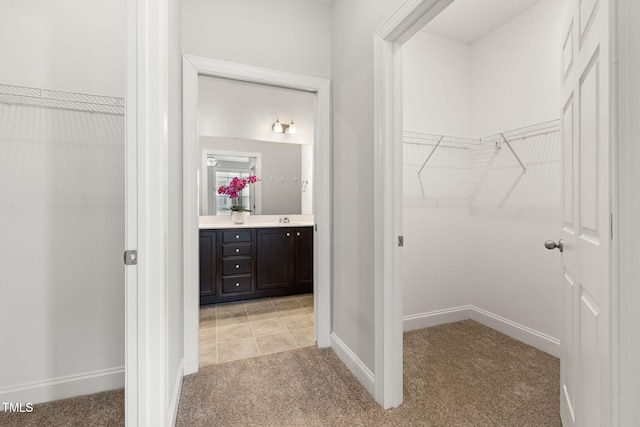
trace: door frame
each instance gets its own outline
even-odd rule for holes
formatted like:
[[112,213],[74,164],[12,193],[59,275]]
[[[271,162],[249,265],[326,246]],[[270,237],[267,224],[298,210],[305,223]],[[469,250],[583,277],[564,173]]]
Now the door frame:
[[401,46],[427,23],[448,6],[454,0],[409,0],[401,5],[374,34],[374,255],[374,345],[375,387],[374,398],[385,409],[399,406],[403,400],[403,311],[402,302],[403,296],[401,268],[402,264],[401,252],[396,239],[402,235],[402,69]]
[[[397,407],[402,403],[403,378],[402,350],[403,336],[402,313],[401,251],[396,244],[398,236],[402,235],[402,136],[401,45],[454,0],[406,0],[374,34],[374,150],[375,238],[374,248],[375,280],[375,340],[374,344],[376,381],[374,398],[385,408]],[[634,307],[640,307],[640,292],[633,290],[633,283],[640,281],[640,271],[633,261],[639,254],[640,231],[634,223],[640,204],[640,194],[631,190],[640,175],[632,165],[640,163],[640,152],[633,144],[632,135],[637,135],[640,130],[636,120],[621,121],[632,112],[626,94],[635,75],[628,67],[639,67],[638,58],[633,56],[638,43],[631,37],[633,17],[640,18],[638,7],[633,8],[629,0],[610,0],[613,13],[610,26],[614,46],[612,52],[627,68],[612,73],[612,127],[611,159],[612,211],[618,220],[611,252],[612,296],[611,318],[613,345],[612,403],[614,420],[635,419],[631,415],[638,414],[637,401],[640,396],[640,386],[631,383],[631,378],[636,378],[640,369],[635,361],[640,357],[639,340],[626,325],[636,324],[640,317]]]
[[615,276],[612,303],[614,357],[613,372],[614,378],[613,425],[630,425],[640,419],[640,385],[637,380],[640,376],[640,342],[634,325],[640,324],[640,291],[637,286],[640,281],[640,267],[637,262],[640,257],[640,229],[636,220],[640,215],[640,170],[637,166],[640,162],[640,149],[636,136],[640,134],[640,123],[634,119],[640,112],[640,80],[638,73],[640,66],[640,40],[636,24],[640,18],[640,6],[633,0],[614,1],[612,19],[618,27],[612,34],[613,53],[617,56],[617,67],[612,74],[617,80],[613,82],[614,106],[617,110],[617,120],[611,120],[616,124],[617,156],[612,156],[613,175],[617,180],[612,188],[614,224],[613,231],[614,237],[612,267]]
[[183,204],[184,250],[184,357],[185,375],[198,372],[198,339],[199,317],[198,197],[200,158],[197,117],[198,109],[198,76],[205,75],[310,92],[316,94],[316,108],[314,132],[313,209],[316,227],[314,242],[314,282],[315,334],[318,347],[330,347],[331,313],[331,235],[332,231],[331,174],[331,123],[330,82],[326,79],[188,55],[183,55]]
[[126,0],[126,40],[125,119],[126,123],[125,156],[125,248],[138,251],[137,265],[125,266],[125,423],[129,426],[164,426],[169,424],[167,350],[168,334],[167,323],[166,266],[167,196],[168,131],[166,124],[168,112],[168,0]]

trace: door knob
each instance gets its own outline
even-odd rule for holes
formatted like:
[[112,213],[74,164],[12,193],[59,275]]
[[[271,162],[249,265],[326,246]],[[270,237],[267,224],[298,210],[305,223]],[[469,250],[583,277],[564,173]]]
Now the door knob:
[[563,241],[561,238],[557,243],[551,240],[546,241],[545,244],[544,244],[547,249],[552,250],[557,248],[561,251],[559,252],[563,252]]

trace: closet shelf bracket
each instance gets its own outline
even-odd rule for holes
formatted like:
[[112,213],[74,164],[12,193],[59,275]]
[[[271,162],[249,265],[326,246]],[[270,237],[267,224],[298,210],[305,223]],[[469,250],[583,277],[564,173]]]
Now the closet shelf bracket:
[[429,161],[443,140],[445,136],[441,136],[436,144],[422,165],[418,172],[418,176],[420,176],[422,171],[426,166]]
[[504,137],[504,133],[500,133],[501,138],[502,136],[503,141],[507,146],[510,150],[523,169],[523,173],[524,173],[528,172],[524,164],[520,158],[516,153],[505,136]]

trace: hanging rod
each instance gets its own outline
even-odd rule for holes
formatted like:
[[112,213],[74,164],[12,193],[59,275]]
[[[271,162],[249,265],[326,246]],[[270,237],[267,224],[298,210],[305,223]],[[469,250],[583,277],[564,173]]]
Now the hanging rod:
[[559,131],[560,127],[560,120],[553,120],[551,121],[547,121],[524,127],[502,132],[492,135],[480,138],[480,144],[494,143],[496,141],[504,141],[504,138],[510,142],[516,140],[537,136]]
[[426,141],[438,142],[442,138],[442,143],[448,143],[468,145],[475,146],[479,145],[479,140],[470,138],[452,136],[444,135],[440,135],[425,133],[410,131],[403,131],[403,140],[406,142],[415,142],[406,140],[414,140],[419,142]]
[[8,105],[40,107],[63,110],[119,115],[123,115],[125,103],[123,98],[112,97],[97,95],[59,91],[44,89],[0,84],[0,103]]
[[[418,146],[427,147],[434,147],[436,144],[431,143],[427,142],[407,141],[406,140],[402,142],[405,144],[414,145]],[[441,148],[454,149],[464,150],[468,150],[471,148],[468,146],[461,146],[447,145],[443,143],[440,147]]]

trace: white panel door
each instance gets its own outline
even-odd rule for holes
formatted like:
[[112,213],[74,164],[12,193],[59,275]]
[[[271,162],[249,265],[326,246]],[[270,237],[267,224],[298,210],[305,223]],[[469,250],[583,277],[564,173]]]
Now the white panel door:
[[610,69],[609,34],[610,0],[569,0],[569,13],[564,28],[563,53],[562,127],[563,137],[563,222],[562,237],[564,244],[562,259],[564,268],[563,295],[564,308],[561,365],[561,415],[564,426],[611,426],[611,392],[610,279],[610,129]]

